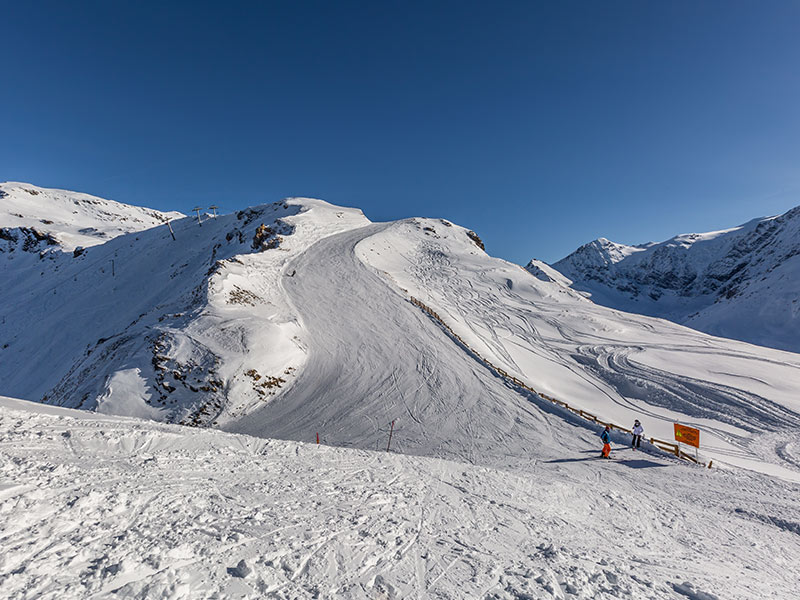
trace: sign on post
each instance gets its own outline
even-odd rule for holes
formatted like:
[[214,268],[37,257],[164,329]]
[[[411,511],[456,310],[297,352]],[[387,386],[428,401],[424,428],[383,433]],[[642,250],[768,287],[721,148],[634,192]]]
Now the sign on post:
[[674,435],[676,441],[690,445],[696,448],[699,448],[700,431],[697,429],[675,423],[674,426]]

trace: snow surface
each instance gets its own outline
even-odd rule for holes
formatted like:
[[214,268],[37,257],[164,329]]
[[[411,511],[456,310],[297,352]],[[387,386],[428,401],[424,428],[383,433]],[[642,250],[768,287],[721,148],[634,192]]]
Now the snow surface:
[[572,281],[572,287],[587,294],[594,302],[610,307],[669,319],[708,333],[800,353],[800,206],[782,215],[753,220],[738,227],[706,233],[682,234],[664,242],[633,246],[618,244],[602,238],[583,246],[572,254],[553,265]]
[[77,246],[86,247],[98,245],[122,234],[151,228],[167,221],[184,217],[180,212],[166,213],[152,209],[128,205],[86,194],[56,189],[44,188],[25,183],[3,181],[0,185],[0,227],[11,229],[26,228],[53,235],[62,250],[72,252]]
[[[368,223],[359,210],[334,207],[323,201],[289,200],[199,222],[191,217],[172,222],[175,241],[165,225],[118,237],[103,245],[90,248],[78,257],[65,253],[10,272],[11,285],[0,288],[0,303],[4,316],[0,328],[0,388],[5,394],[95,410],[103,399],[105,408],[130,416],[130,409],[106,400],[114,395],[112,381],[118,371],[137,369],[143,382],[138,398],[148,397],[164,420],[207,423],[224,408],[225,413],[238,415],[279,389],[261,386],[269,378],[281,378],[284,386],[291,383],[291,373],[302,366],[306,351],[298,337],[299,329],[292,307],[286,303],[280,284],[287,261],[325,235]],[[260,226],[269,227],[262,243],[273,248],[254,248],[256,232]],[[302,228],[294,227],[297,217],[302,217]]]
[[[540,262],[527,270],[485,254],[473,233],[444,220],[420,219],[373,224],[359,211],[301,197],[202,220],[187,217],[166,225],[125,234],[76,255],[58,249],[32,261],[8,261],[0,295],[0,394],[46,402],[0,400],[0,589],[11,598],[157,597],[548,598],[793,598],[798,577],[800,453],[800,355],[713,337],[673,323],[598,306],[570,288],[568,278]],[[623,426],[640,417],[647,435],[669,440],[675,420],[701,428],[701,461],[713,460],[712,470],[689,465],[646,444],[634,455],[626,435],[614,433],[612,461],[599,461],[598,427],[500,377],[478,355],[539,391]],[[466,346],[410,301],[413,296],[434,309]],[[192,428],[135,419],[131,416],[196,426]]]
[[157,420],[162,420],[161,410],[151,406],[148,402],[153,395],[147,390],[147,384],[138,368],[116,371],[106,384],[106,392],[97,399],[97,413],[146,418]]
[[[440,220],[418,219],[372,225],[359,210],[334,206],[319,200],[297,198],[203,221],[188,217],[173,223],[175,241],[165,226],[120,236],[77,257],[63,253],[31,269],[17,269],[14,283],[0,289],[0,393],[67,406],[286,439],[312,441],[318,433],[325,443],[367,449],[380,448],[394,420],[394,445],[399,451],[500,467],[524,464],[546,440],[559,439],[566,445],[573,433],[572,415],[508,382],[476,358],[474,351],[538,391],[625,427],[642,418],[647,436],[672,440],[674,421],[702,429],[700,458],[721,467],[743,467],[793,480],[800,480],[800,460],[784,449],[800,442],[800,356],[709,336],[662,320],[627,314],[597,306],[566,286],[568,280],[543,264],[535,274],[486,254],[464,228]],[[409,300],[412,295],[433,308],[468,345],[466,349]]]
[[[462,228],[434,220],[416,219],[392,224],[364,240],[357,248],[362,259],[385,273],[386,279],[433,308],[474,351],[536,389],[608,421],[630,427],[636,418],[642,419],[646,435],[671,441],[674,421],[701,428],[701,456],[720,465],[738,465],[800,481],[800,464],[781,453],[782,444],[800,442],[797,428],[800,423],[800,356],[713,337],[662,320],[627,314],[597,306],[558,282],[558,274],[542,264],[547,282],[512,264],[490,257],[473,245]],[[449,396],[475,398],[479,404],[463,418],[474,418],[481,426],[466,426],[477,438],[497,423],[497,438],[509,445],[508,454],[519,455],[517,448],[536,446],[536,435],[547,435],[523,415],[512,412],[520,393],[505,388],[494,395],[493,401],[484,403],[486,393],[467,383],[464,393],[448,384],[431,399],[442,403]],[[509,420],[521,425],[523,440],[509,441],[516,428],[498,418],[498,413],[512,415]],[[455,377],[461,385],[477,367],[469,366]],[[548,410],[531,397],[517,413],[523,413],[532,401],[540,410]],[[489,455],[498,442],[486,440]],[[444,363],[444,349],[432,351]],[[449,360],[440,370],[453,370]],[[410,338],[411,325],[402,327]],[[430,378],[439,384],[440,375]]]
[[4,598],[359,598],[614,599],[625,598],[718,600],[795,599],[800,551],[800,486],[756,473],[695,468],[660,455],[617,449],[613,461],[597,459],[597,442],[578,428],[568,444],[546,443],[520,468],[496,469],[443,460],[264,439],[93,414],[0,397],[0,589]]

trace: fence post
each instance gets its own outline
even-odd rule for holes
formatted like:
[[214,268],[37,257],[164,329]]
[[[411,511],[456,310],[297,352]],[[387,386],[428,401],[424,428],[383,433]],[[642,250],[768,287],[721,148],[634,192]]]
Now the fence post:
[[319,435],[317,431],[316,436],[316,444],[318,445],[320,444]]
[[391,424],[390,432],[386,451],[389,452],[391,443],[394,425],[395,421],[393,420]]

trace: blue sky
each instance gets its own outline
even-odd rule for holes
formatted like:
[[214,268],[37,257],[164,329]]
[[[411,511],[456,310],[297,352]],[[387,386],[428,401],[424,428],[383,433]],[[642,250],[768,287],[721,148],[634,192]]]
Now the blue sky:
[[0,33],[0,179],[78,190],[124,202],[187,212],[195,205],[217,204],[229,210],[300,194],[360,208],[374,221],[417,216],[443,217],[478,231],[491,254],[524,264],[531,256],[552,262],[598,236],[632,244],[734,225],[758,216],[781,213],[800,202],[800,2],[703,1],[479,2],[310,2],[3,2]]

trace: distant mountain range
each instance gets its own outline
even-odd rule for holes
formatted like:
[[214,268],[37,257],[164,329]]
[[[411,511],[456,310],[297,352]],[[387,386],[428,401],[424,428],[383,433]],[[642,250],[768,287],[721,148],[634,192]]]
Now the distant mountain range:
[[[800,206],[779,216],[755,219],[735,228],[700,234],[682,234],[663,242],[632,246],[620,244],[601,238],[583,246],[552,266],[572,281],[571,288],[583,293],[596,303],[621,310],[664,318],[711,334],[800,353]],[[537,263],[531,263],[528,268],[534,270]]]

